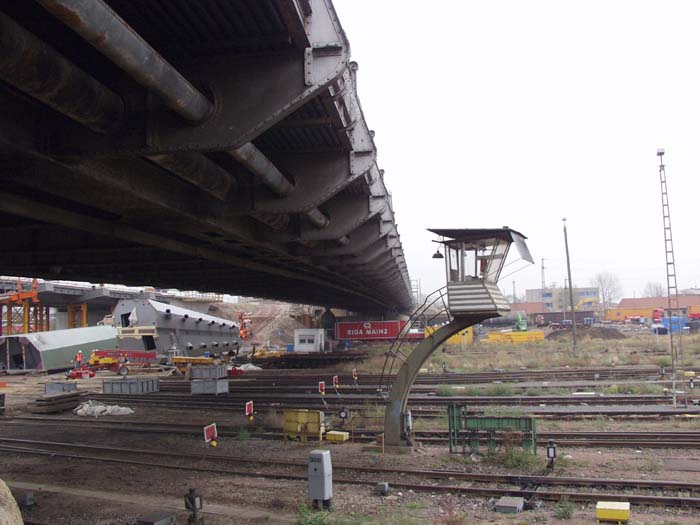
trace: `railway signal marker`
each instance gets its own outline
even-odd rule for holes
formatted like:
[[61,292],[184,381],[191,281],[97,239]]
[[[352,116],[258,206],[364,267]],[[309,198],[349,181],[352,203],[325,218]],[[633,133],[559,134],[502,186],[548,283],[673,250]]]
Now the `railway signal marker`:
[[318,391],[322,396],[325,395],[325,381],[319,381]]
[[204,433],[205,443],[211,444],[212,446],[216,446],[218,438],[217,428],[216,427],[216,423],[211,424],[204,427]]
[[245,409],[245,413],[248,418],[249,422],[253,423],[254,415],[254,407],[252,399],[251,401],[246,402]]

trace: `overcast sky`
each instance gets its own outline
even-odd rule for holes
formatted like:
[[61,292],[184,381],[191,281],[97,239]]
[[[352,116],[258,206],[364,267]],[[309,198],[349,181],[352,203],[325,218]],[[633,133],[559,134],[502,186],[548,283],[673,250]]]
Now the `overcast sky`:
[[563,284],[566,269],[561,217],[567,218],[574,285],[587,287],[596,273],[606,270],[619,276],[625,296],[641,296],[647,281],[666,283],[666,276],[657,147],[664,147],[679,288],[700,286],[700,257],[698,224],[700,197],[700,76],[698,72],[700,3],[689,1],[508,1],[434,0],[430,2],[405,0],[333,0],[350,42],[353,60],[359,62],[358,93],[368,125],[373,130],[386,183],[391,193],[411,279],[420,279],[424,293],[444,285],[442,262],[431,259],[434,248],[427,227],[512,227],[526,235],[536,264],[500,281],[501,288],[510,295],[514,279],[518,296],[541,285],[541,258],[545,258],[545,282]]

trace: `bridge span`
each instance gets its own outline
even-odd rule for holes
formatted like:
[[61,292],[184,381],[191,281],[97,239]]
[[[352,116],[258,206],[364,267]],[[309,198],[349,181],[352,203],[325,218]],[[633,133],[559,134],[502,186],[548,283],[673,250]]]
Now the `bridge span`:
[[374,135],[366,123],[357,94],[358,65],[350,61],[350,46],[330,0],[0,0],[0,274],[216,291],[377,312],[406,311],[412,306],[411,287],[390,196],[377,162]]

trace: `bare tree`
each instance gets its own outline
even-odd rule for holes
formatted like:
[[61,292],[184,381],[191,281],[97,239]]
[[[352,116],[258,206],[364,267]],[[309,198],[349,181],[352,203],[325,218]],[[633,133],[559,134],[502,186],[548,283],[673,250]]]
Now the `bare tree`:
[[607,313],[608,306],[619,298],[621,294],[621,285],[619,279],[616,275],[609,272],[600,272],[593,277],[592,285],[598,288],[604,315]]
[[657,282],[647,282],[644,289],[644,297],[666,297],[666,289],[661,283]]

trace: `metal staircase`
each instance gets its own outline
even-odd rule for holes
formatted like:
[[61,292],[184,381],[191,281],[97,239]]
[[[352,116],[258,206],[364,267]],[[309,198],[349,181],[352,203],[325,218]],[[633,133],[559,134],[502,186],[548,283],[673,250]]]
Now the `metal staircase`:
[[388,397],[394,375],[405,361],[414,345],[404,346],[408,341],[415,342],[409,335],[412,329],[432,326],[437,319],[451,321],[452,317],[448,308],[447,297],[447,287],[443,287],[430,294],[413,312],[385,354],[385,360],[377,391],[379,397]]

